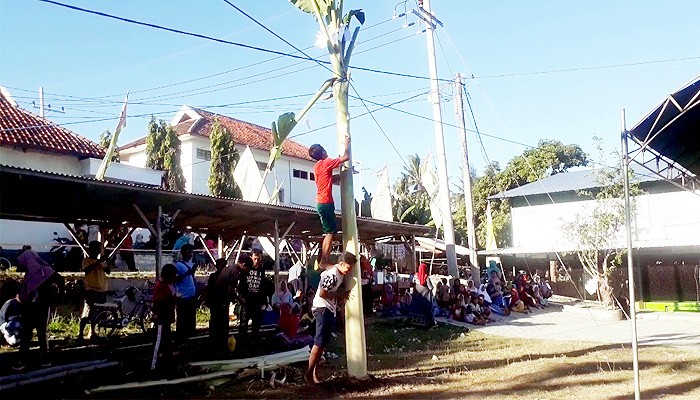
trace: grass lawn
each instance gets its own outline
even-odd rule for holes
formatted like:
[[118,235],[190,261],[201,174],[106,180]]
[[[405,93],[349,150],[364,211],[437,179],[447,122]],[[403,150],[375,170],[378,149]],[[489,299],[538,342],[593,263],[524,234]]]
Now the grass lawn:
[[[298,364],[287,368],[287,385],[272,390],[268,378],[262,381],[259,376],[212,388],[211,398],[424,398],[497,399],[511,398],[530,399],[567,399],[588,400],[633,398],[632,355],[629,347],[581,342],[562,342],[505,338],[472,331],[466,332],[458,327],[442,325],[426,330],[411,327],[398,320],[368,319],[366,329],[370,378],[358,381],[345,375],[346,362],[343,356],[344,340],[342,334],[335,338],[330,350],[340,355],[338,359],[330,360],[323,365],[322,376],[330,379],[317,387],[303,384],[303,365]],[[667,347],[640,347],[639,352],[642,399],[700,399],[700,351]]]

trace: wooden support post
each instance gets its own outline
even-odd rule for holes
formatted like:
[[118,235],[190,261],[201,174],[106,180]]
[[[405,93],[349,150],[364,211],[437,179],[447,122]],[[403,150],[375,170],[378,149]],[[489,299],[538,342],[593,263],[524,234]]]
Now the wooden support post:
[[[280,257],[280,250],[279,248],[280,244],[279,227],[279,223],[277,219],[275,219],[274,224],[274,240],[275,252],[274,257],[275,255],[274,266],[274,281],[275,289],[276,291],[279,284]],[[293,225],[292,223],[289,227],[285,233],[285,235],[287,234]]]

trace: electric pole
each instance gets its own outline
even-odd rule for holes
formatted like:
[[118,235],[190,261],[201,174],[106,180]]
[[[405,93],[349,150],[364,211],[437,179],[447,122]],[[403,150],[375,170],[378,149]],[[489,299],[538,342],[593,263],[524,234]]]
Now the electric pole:
[[443,222],[444,237],[449,275],[459,278],[455,248],[454,230],[452,216],[446,160],[439,90],[437,72],[434,38],[434,29],[437,24],[443,24],[434,17],[430,10],[430,0],[419,0],[419,9],[422,14],[421,18],[426,21],[427,29],[426,33],[431,87],[430,101],[433,107],[437,160],[437,168],[439,184],[439,201]]
[[459,126],[461,143],[463,155],[462,161],[463,177],[463,184],[465,208],[465,213],[467,226],[470,261],[473,266],[479,267],[476,248],[476,239],[473,208],[473,201],[471,183],[471,177],[468,156],[468,152],[466,128],[464,114],[462,91],[463,86],[461,74],[457,73],[455,80],[455,106],[457,125]]
[[39,97],[40,109],[39,116],[42,118],[44,118],[45,114],[44,113],[44,99],[43,86],[40,86],[39,91]]

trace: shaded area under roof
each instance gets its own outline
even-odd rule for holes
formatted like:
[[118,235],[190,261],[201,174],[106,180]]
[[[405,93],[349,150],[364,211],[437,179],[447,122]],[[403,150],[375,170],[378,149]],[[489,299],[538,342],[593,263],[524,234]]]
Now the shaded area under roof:
[[671,94],[628,132],[630,136],[640,143],[640,145],[649,147],[661,155],[668,158],[695,175],[700,175],[700,76],[693,81]]
[[[0,165],[0,218],[20,220],[73,223],[80,221],[110,227],[118,226],[124,222],[134,226],[145,226],[133,205],[138,206],[152,223],[157,219],[158,206],[162,206],[163,212],[172,215],[176,210],[180,210],[174,225],[181,230],[189,226],[195,231],[214,231],[229,239],[245,234],[259,236],[273,234],[275,220],[279,221],[280,230],[284,232],[294,221],[294,225],[289,232],[290,236],[308,238],[322,235],[316,211],[312,209],[270,205],[233,199],[176,192],[152,187],[86,178]],[[357,218],[359,236],[362,241],[388,236],[409,235],[423,236],[431,231],[427,226],[377,220],[366,218]],[[340,215],[337,221],[340,227]]]

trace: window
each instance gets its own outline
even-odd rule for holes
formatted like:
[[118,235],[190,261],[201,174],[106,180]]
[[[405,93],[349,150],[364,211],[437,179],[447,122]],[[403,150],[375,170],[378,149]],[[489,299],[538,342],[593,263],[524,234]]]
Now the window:
[[303,179],[308,179],[308,173],[309,172],[305,171],[294,169],[293,172],[293,177]]
[[335,185],[340,185],[340,175],[333,175],[332,178],[332,184]]
[[310,172],[309,175],[309,180],[315,181],[315,174],[312,172]]
[[267,167],[267,163],[265,162],[256,161],[257,165],[260,171],[264,171]]
[[211,151],[199,148],[197,148],[196,151],[196,158],[208,161],[211,161]]

